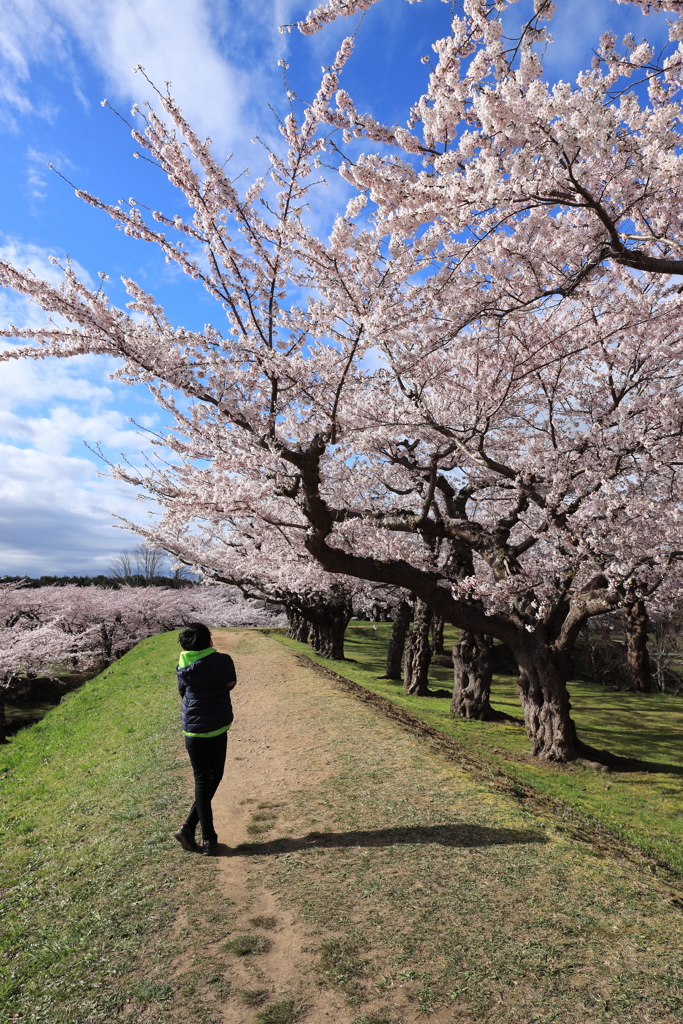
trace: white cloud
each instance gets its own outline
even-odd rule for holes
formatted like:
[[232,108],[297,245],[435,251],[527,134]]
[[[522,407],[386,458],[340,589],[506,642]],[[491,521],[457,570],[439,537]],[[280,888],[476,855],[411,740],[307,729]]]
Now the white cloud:
[[[116,460],[123,451],[135,460],[150,444],[127,419],[132,412],[148,427],[158,426],[158,418],[144,389],[129,388],[108,378],[119,362],[111,358],[84,355],[64,360],[13,360],[0,364],[0,575],[104,572],[113,555],[134,543],[125,531],[112,529],[114,512],[136,521],[144,517],[144,509],[135,500],[138,490],[99,474],[107,469],[83,445],[100,443]],[[1,255],[22,268],[30,265],[35,274],[57,284],[62,278],[59,269],[49,262],[47,250],[10,238],[0,248]],[[23,326],[37,326],[45,322],[44,312],[21,297],[0,290],[0,323],[13,322]],[[75,267],[80,277],[89,280],[82,267]],[[1,341],[1,347],[11,347],[11,342]]]
[[[51,116],[52,108],[39,105],[31,87],[31,65],[47,62],[67,73],[77,94],[84,96],[82,54],[86,56],[112,101],[128,101],[154,97],[146,82],[132,71],[140,63],[161,90],[169,80],[182,109],[199,134],[212,136],[219,148],[239,146],[254,133],[243,126],[242,110],[254,95],[267,96],[271,77],[276,73],[275,60],[287,44],[276,28],[287,12],[287,3],[254,4],[253,0],[85,0],[23,0],[19,5],[0,0],[0,55],[5,71],[0,73],[0,100],[6,111]],[[255,53],[247,68],[242,58],[245,48]],[[94,101],[91,88],[84,103]]]
[[[18,239],[5,236],[4,240],[0,245],[0,258],[5,260],[22,271],[29,268],[37,278],[47,281],[55,287],[63,282],[63,274],[59,266],[50,262],[50,256],[54,256],[63,261],[65,254],[59,251],[51,251],[44,247],[26,243]],[[4,327],[10,324],[20,328],[36,328],[46,325],[47,321],[62,325],[66,322],[60,317],[53,314],[49,317],[38,305],[27,297],[0,287],[0,326]],[[71,265],[78,278],[88,287],[93,288],[92,278],[81,264],[72,259]],[[7,344],[0,340],[0,348]]]
[[[99,443],[116,458],[122,450],[136,462],[139,452],[150,446],[129,422],[125,410],[111,407],[127,396],[123,386],[102,384],[111,361],[88,356],[65,361],[3,363],[0,377],[0,575],[104,572],[114,554],[133,543],[125,531],[112,529],[114,513],[139,522],[145,515],[145,509],[136,500],[139,490],[107,477],[107,467],[88,452],[82,442]],[[158,425],[155,416],[142,414],[146,426]]]
[[13,360],[1,364],[0,379],[0,406],[5,410],[14,410],[22,406],[44,406],[54,401],[73,401],[82,407],[86,403],[111,403],[115,400],[112,386],[104,383],[106,373],[114,368],[115,361],[96,356],[78,356],[62,361],[52,359],[43,361]]
[[52,173],[49,168],[50,164],[63,171],[74,167],[72,163],[63,153],[53,153],[41,152],[31,147],[25,153],[27,164],[26,177],[29,195],[37,199],[44,199],[47,193],[48,181],[48,175]]
[[[0,258],[4,259],[20,269],[30,267],[35,275],[54,285],[61,283],[63,275],[58,266],[50,262],[50,256],[54,255],[59,258],[65,254],[59,252],[53,253],[45,247],[27,243],[15,238],[5,237],[5,241],[0,246]],[[92,280],[86,270],[74,260],[71,265],[79,277],[87,286],[92,286]]]
[[89,461],[0,444],[0,463],[3,468],[0,478],[0,575],[83,574],[105,572],[112,556],[135,543],[127,532],[111,528],[117,524],[114,513],[139,522],[144,518],[144,509],[135,500],[135,488],[107,478],[98,478],[96,467]]

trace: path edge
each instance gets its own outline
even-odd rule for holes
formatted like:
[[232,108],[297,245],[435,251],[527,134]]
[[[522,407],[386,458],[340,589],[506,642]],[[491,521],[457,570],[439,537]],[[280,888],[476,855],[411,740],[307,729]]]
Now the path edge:
[[638,847],[623,840],[598,820],[578,811],[569,804],[539,791],[467,750],[456,740],[385,697],[322,665],[305,651],[297,651],[266,627],[259,632],[286,648],[299,663],[313,669],[320,675],[337,683],[341,690],[409,733],[426,741],[434,751],[479,781],[513,800],[560,833],[589,846],[598,856],[611,856],[629,863],[645,876],[650,884],[671,904],[683,910],[683,876],[665,864],[645,855]]

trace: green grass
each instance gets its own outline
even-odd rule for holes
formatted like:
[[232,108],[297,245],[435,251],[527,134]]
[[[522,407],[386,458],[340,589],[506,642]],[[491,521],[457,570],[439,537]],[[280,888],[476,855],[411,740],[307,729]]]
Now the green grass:
[[[280,635],[277,639],[322,665],[384,697],[413,714],[516,779],[551,797],[564,801],[582,815],[595,819],[623,840],[635,846],[656,863],[678,874],[683,874],[683,817],[680,811],[683,794],[683,699],[659,694],[646,695],[609,691],[591,683],[572,681],[569,687],[574,718],[581,738],[592,746],[655,764],[655,771],[599,773],[579,766],[565,767],[535,764],[528,755],[529,746],[524,729],[512,725],[471,722],[449,717],[449,699],[435,698],[418,699],[403,695],[401,684],[377,678],[384,674],[386,650],[391,624],[377,624],[376,632],[369,624],[353,623],[346,632],[345,650],[347,661],[337,662],[320,659],[311,650]],[[518,717],[522,716],[513,677],[494,676],[492,703],[495,708]],[[431,687],[452,687],[452,670],[434,664],[430,670]],[[445,639],[447,650],[455,641],[455,633],[447,629]]]
[[237,956],[244,956],[266,952],[269,947],[269,943],[267,939],[261,936],[245,934],[241,934],[226,942],[225,949]]
[[[520,805],[436,755],[425,745],[314,676],[288,699],[287,709],[301,729],[310,727],[316,748],[302,751],[303,760],[334,752],[334,769],[322,780],[302,774],[301,787],[284,805],[245,800],[255,814],[278,810],[289,832],[312,840],[287,854],[276,841],[253,844],[249,866],[248,892],[261,881],[312,930],[311,973],[354,1007],[358,1024],[389,1022],[398,1003],[425,1013],[443,1007],[466,1024],[589,1024],[675,1024],[683,1008],[683,976],[680,970],[683,918],[643,874],[543,825]],[[268,958],[226,956],[225,940],[250,927],[267,929],[278,921],[255,915],[250,895],[239,908],[213,886],[218,862],[184,853],[170,835],[187,805],[189,772],[178,729],[178,701],[172,669],[178,649],[173,634],[148,640],[0,750],[2,938],[0,948],[0,1023],[105,1024],[119,1019],[151,1024],[219,1024],[228,997],[241,1003],[246,1020],[265,1024],[290,1024],[311,1016],[295,984],[269,1003],[265,984]],[[353,625],[346,652],[357,661],[327,665],[441,725],[483,757],[581,807],[592,799],[589,784],[621,785],[620,777],[540,767],[528,762],[521,730],[448,720],[445,701],[402,699],[399,687],[378,681],[388,629]],[[592,700],[628,699],[588,688]],[[269,642],[257,634],[251,641],[255,658]],[[642,774],[644,794],[661,777]],[[660,698],[637,698],[657,712]],[[448,670],[439,668],[434,680],[446,684]],[[609,711],[601,710],[603,727],[611,730]],[[512,691],[497,688],[496,703]]]
[[367,943],[355,936],[343,939],[335,938],[324,939],[321,944],[320,953],[319,971],[327,983],[342,990],[351,1004],[357,1002],[363,991],[359,980],[367,974],[368,962],[361,954],[367,949]]
[[[202,936],[202,907],[208,903],[213,913],[220,911],[220,898],[211,890],[216,865],[207,859],[185,855],[170,835],[186,811],[188,789],[186,757],[179,732],[178,699],[173,669],[177,655],[176,634],[167,634],[145,641],[116,664],[72,694],[34,726],[18,733],[0,752],[0,881],[2,924],[0,944],[0,1020],[65,1024],[112,1019],[129,1003],[150,1004],[152,1014],[179,1013],[174,1019],[195,1019],[167,975],[169,957]],[[178,936],[176,922],[179,909],[195,908],[194,935]],[[192,1002],[204,1007],[204,1021],[212,1020],[210,1001],[193,995]]]
[[302,1019],[306,1012],[306,1005],[300,1000],[286,996],[269,1004],[256,1014],[256,1020],[261,1024],[293,1024]]

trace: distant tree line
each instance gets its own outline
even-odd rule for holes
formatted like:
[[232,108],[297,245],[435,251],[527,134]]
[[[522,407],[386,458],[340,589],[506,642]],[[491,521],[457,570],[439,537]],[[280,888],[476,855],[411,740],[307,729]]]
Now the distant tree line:
[[173,589],[179,589],[198,583],[198,577],[186,566],[175,567],[170,564],[167,552],[141,543],[131,551],[125,550],[112,559],[106,574],[76,576],[78,575],[43,575],[39,577],[17,576],[6,575],[1,577],[5,583],[22,582],[25,588],[37,588],[49,586],[73,586],[84,587],[95,586],[118,590],[122,585],[131,586],[154,586]]

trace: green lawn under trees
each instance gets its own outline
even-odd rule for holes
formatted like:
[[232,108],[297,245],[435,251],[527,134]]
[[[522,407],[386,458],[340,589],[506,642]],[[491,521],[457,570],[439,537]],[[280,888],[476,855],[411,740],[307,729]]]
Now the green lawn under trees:
[[[573,681],[569,686],[573,715],[581,738],[595,747],[649,763],[651,770],[603,773],[579,766],[564,767],[535,763],[528,755],[528,743],[523,727],[468,721],[449,717],[449,699],[404,697],[400,683],[380,679],[385,669],[385,655],[391,624],[352,622],[345,636],[345,662],[322,661],[306,646],[287,640],[282,629],[280,639],[319,663],[399,705],[522,783],[570,805],[584,826],[598,822],[663,868],[683,874],[683,699],[659,694],[646,695],[611,690],[586,682]],[[496,675],[492,691],[493,707],[517,717],[521,715],[514,677]],[[432,688],[452,688],[452,670],[433,664],[429,672]],[[456,639],[455,632],[446,628],[445,645],[448,651]]]

